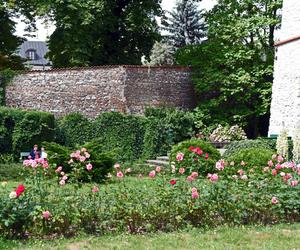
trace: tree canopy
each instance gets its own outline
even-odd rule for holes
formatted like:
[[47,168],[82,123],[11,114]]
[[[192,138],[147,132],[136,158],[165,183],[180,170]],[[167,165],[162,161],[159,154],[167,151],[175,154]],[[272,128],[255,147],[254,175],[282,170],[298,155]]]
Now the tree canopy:
[[[177,60],[180,64],[191,65],[194,69],[194,79],[195,85],[198,91],[200,100],[199,104],[202,111],[210,117],[211,122],[222,123],[226,122],[233,123],[239,123],[248,127],[248,132],[251,131],[250,136],[256,136],[266,132],[269,109],[270,105],[274,55],[274,31],[280,26],[280,19],[279,10],[282,5],[282,0],[219,0],[217,5],[207,14],[208,32],[208,40],[204,43],[198,46],[189,46],[182,49],[177,53]],[[261,132],[258,128],[262,128]]]
[[161,14],[160,0],[83,0],[65,1],[56,0],[52,1],[45,1],[39,6],[43,13],[50,15],[56,26],[54,33],[50,36],[49,45],[49,57],[55,67],[99,65],[106,64],[140,64],[142,55],[148,56],[155,41],[160,39],[157,23],[155,17]]

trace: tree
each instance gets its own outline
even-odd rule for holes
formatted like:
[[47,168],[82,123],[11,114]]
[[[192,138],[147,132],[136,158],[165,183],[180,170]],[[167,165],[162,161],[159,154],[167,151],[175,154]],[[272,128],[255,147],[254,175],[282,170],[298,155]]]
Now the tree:
[[22,63],[21,59],[17,56],[16,57],[15,53],[22,42],[21,38],[14,35],[15,29],[15,23],[16,22],[12,21],[10,12],[2,6],[2,8],[0,5],[0,71],[1,71],[7,68],[16,68],[14,69],[22,68]]
[[174,63],[174,51],[175,53],[174,47],[166,43],[160,42],[155,42],[155,44],[154,44],[150,54],[150,62],[146,61],[142,64],[152,66],[173,65]]
[[198,10],[198,6],[196,5],[195,0],[178,0],[172,12],[167,12],[169,15],[169,17],[163,17],[162,22],[163,30],[167,31],[170,35],[166,35],[166,39],[177,48],[193,44],[197,44],[201,43],[201,38],[205,37],[206,31],[205,33],[206,27],[203,18],[203,11]]
[[270,104],[274,56],[274,32],[280,25],[280,16],[278,11],[282,6],[282,0],[219,0],[218,3],[207,16],[208,27],[208,41],[198,46],[191,46],[184,48],[177,53],[177,59],[179,63],[194,66],[194,72],[193,78],[200,97],[199,107],[211,118],[211,122],[220,123],[224,122],[235,123],[239,123],[247,127],[247,132],[250,137],[254,137],[260,134],[264,135],[267,131]]
[[50,51],[48,55],[54,66],[54,67],[81,66],[109,64],[140,64],[142,55],[149,56],[150,51],[155,41],[159,39],[158,26],[154,16],[160,15],[161,10],[160,5],[161,0],[93,0],[85,1],[81,0],[65,1],[56,0],[41,5],[45,13],[49,13],[56,24],[56,29],[51,36],[48,44]]

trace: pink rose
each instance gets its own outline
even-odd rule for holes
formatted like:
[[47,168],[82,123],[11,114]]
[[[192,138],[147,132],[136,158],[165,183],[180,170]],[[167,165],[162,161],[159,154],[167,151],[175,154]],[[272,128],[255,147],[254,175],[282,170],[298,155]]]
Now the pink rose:
[[192,199],[198,199],[199,197],[199,195],[197,191],[196,192],[192,192]]
[[63,176],[66,174],[63,172],[60,173],[62,177]]
[[36,161],[32,161],[31,164],[32,169],[33,168],[37,168],[38,164]]
[[197,188],[194,187],[190,190],[193,192],[197,192]]
[[277,155],[275,154],[274,155],[273,153],[272,158],[274,161],[277,157]]
[[43,211],[42,214],[43,218],[47,220],[51,217],[51,213],[48,211]]
[[218,160],[220,161],[216,162],[216,169],[220,171],[224,170],[225,163],[224,160]]
[[68,162],[68,164],[72,164],[74,162],[73,159],[70,159]]
[[272,170],[272,175],[275,176],[277,175],[277,170],[275,169]]
[[62,180],[66,181],[68,179],[68,175],[67,177],[66,175],[62,177]]
[[119,178],[123,178],[124,175],[123,174],[120,170],[118,173],[117,171],[117,177]]
[[157,166],[155,170],[158,174],[159,173],[161,172],[161,167],[159,166]]
[[291,181],[290,185],[293,187],[297,186],[298,185],[298,181],[296,180],[292,180],[294,181]]
[[277,161],[280,163],[284,161],[284,159],[280,154],[277,158]]
[[33,160],[24,160],[23,162],[23,166],[27,167],[31,165],[32,161]]
[[85,148],[81,148],[81,152],[87,152],[87,149]]
[[90,154],[87,152],[84,153],[86,158],[90,158]]
[[185,173],[185,169],[184,168],[180,168],[179,171],[180,174],[184,174]]
[[156,174],[155,170],[154,170],[150,172],[149,175],[150,178],[154,178]]
[[80,156],[79,158],[80,162],[84,162],[86,159],[86,157],[84,156]]
[[131,168],[127,168],[125,171],[125,173],[131,173]]
[[275,169],[277,170],[279,170],[283,167],[279,164],[276,164]]
[[196,178],[198,177],[198,173],[196,172],[192,172],[191,175],[191,177],[195,179]]
[[92,189],[92,192],[95,193],[99,192],[99,188],[96,186],[95,185]]
[[187,179],[188,182],[190,182],[194,181],[194,178],[192,176],[188,176]]
[[277,204],[279,202],[277,198],[276,197],[272,197],[271,201],[273,205],[274,204]]
[[219,177],[218,176],[217,174],[213,174],[209,177],[211,182],[217,182]]
[[90,163],[86,165],[86,169],[89,171],[91,171],[93,167],[91,163]]
[[62,187],[63,186],[65,185],[65,180],[62,179],[59,183]]
[[114,168],[117,169],[121,168],[120,167],[120,165],[121,164],[118,163],[114,164]]
[[268,161],[268,166],[271,167],[274,165],[273,161],[271,160]]
[[49,167],[49,165],[47,161],[44,161],[43,166],[44,169],[48,169]]
[[62,167],[60,165],[55,171],[56,173],[60,173],[62,171]]
[[285,176],[285,173],[284,172],[280,172],[280,176],[283,177]]
[[180,152],[180,153],[177,154],[176,159],[178,161],[182,161],[184,158],[184,154]]

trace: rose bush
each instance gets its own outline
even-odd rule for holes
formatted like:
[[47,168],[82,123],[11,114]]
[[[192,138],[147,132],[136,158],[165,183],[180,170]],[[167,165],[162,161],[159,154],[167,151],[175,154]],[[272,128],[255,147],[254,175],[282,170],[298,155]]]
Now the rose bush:
[[220,154],[216,148],[210,143],[199,139],[192,139],[190,140],[184,141],[174,146],[171,153],[170,158],[171,164],[173,164],[177,169],[182,168],[186,168],[186,174],[190,174],[194,171],[198,171],[201,175],[205,176],[214,169],[215,162],[220,158]]

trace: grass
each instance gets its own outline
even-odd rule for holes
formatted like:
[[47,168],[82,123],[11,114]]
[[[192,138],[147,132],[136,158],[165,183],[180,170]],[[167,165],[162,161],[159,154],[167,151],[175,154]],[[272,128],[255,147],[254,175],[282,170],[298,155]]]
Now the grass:
[[39,240],[23,242],[17,241],[8,241],[0,240],[0,249],[10,249],[23,250],[30,249],[37,250],[50,249],[57,250],[68,249],[72,250],[87,249],[94,250],[117,249],[129,249],[133,250],[146,249],[162,249],[166,250],[183,249],[241,249],[245,250],[252,249],[264,249],[268,250],[285,249],[300,249],[299,240],[300,242],[300,223],[291,225],[287,224],[278,225],[270,227],[261,226],[257,227],[238,227],[234,228],[222,227],[204,232],[198,229],[192,229],[186,232],[164,233],[144,235],[133,235],[103,236],[99,237],[93,236],[82,236],[70,239],[44,240]]

